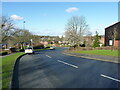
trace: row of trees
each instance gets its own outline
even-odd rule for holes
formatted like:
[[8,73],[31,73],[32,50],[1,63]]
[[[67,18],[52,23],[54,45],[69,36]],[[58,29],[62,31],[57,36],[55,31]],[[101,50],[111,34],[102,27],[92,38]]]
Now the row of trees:
[[7,43],[8,45],[8,43],[12,45],[17,44],[21,44],[21,48],[22,48],[24,43],[29,43],[30,41],[30,39],[34,39],[35,43],[36,42],[40,39],[39,38],[37,35],[33,35],[30,31],[29,33],[29,30],[24,29],[20,29],[14,26],[16,25],[14,24],[13,19],[12,21],[9,17],[1,16],[0,19],[1,23],[0,21],[0,39],[1,37],[0,43]]
[[17,44],[18,46],[18,44],[22,47],[20,48],[25,48],[23,47],[25,43],[28,43],[29,44],[31,39],[33,40],[33,44],[34,46],[39,45],[40,45],[40,41],[46,42],[44,41],[50,42],[54,41],[55,43],[59,43],[57,42],[61,39],[60,38],[56,36],[57,37],[52,36],[54,37],[50,36],[52,37],[48,36],[44,36],[34,35],[33,33],[29,32],[29,30],[17,28],[15,25],[13,20],[11,20],[11,18],[5,16],[1,16],[0,19],[1,23],[0,21],[0,37],[1,41],[0,39],[0,44],[8,44],[10,46],[15,46]]
[[[0,23],[0,39],[1,37],[0,43],[6,43],[17,44],[17,43],[21,44],[21,47],[23,47],[23,45],[25,42],[28,43],[30,42],[30,39],[34,39],[32,40],[36,43],[40,41],[40,37],[36,35],[34,35],[30,32],[28,31],[30,30],[20,29],[15,27],[14,21],[7,17],[3,16],[1,17],[0,18],[1,22]],[[65,36],[64,40],[72,46],[77,45],[75,46],[79,46],[79,45],[84,43],[83,35],[84,37],[84,35],[91,36],[92,36],[92,34],[89,30],[89,26],[86,21],[85,18],[86,17],[80,16],[74,16],[70,18],[67,23],[65,27]],[[99,43],[98,42],[98,38],[97,37],[97,42],[95,39],[95,42]],[[97,45],[95,44],[94,46],[97,46],[98,44]]]
[[[92,34],[89,30],[89,25],[88,25],[84,16],[72,16],[68,21],[65,27],[65,41],[71,45],[72,46],[78,46],[85,43],[83,36],[86,36],[84,35],[91,37],[92,37]],[[99,42],[99,37],[97,32],[96,31],[96,35],[94,39],[93,46],[94,47],[98,47],[100,43]]]

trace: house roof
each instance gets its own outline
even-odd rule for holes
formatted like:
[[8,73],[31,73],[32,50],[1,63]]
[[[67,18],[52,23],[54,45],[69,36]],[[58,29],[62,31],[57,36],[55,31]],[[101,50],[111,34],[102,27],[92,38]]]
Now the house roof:
[[115,25],[120,23],[120,21],[117,22],[112,24],[111,24],[104,29],[106,29]]

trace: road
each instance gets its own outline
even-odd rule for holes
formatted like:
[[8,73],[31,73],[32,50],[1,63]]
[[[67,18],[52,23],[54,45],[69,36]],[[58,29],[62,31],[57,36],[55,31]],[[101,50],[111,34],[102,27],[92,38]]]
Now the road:
[[69,56],[62,54],[62,51],[66,48],[57,48],[54,50],[46,50],[37,52],[33,55],[26,55],[21,58],[18,65],[18,70],[14,73],[17,73],[15,77],[15,87],[20,88],[120,88],[120,73],[118,72],[120,69],[120,64],[117,64],[108,62],[93,60],[82,58],[71,56]]

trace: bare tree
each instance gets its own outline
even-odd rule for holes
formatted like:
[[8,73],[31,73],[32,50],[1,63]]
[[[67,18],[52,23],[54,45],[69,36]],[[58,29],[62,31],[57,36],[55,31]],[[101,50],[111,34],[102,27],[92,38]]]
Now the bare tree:
[[32,35],[28,30],[18,29],[14,32],[14,36],[12,37],[14,41],[14,43],[20,43],[21,45],[21,50],[23,47],[24,42],[25,43],[29,43],[31,38],[32,38]]
[[13,22],[10,18],[3,16],[1,16],[0,19],[1,23],[0,21],[0,34],[1,42],[3,42],[3,43],[7,41],[9,38],[10,40],[11,35],[13,35],[15,27],[14,29],[14,25]]
[[117,29],[115,27],[113,33],[114,31],[113,40],[114,42],[116,40],[118,36]]
[[85,17],[81,16],[82,17],[78,16],[72,16],[68,21],[68,22],[65,28],[66,29],[65,34],[65,40],[69,42],[68,43],[72,45],[73,46],[74,45],[78,45],[83,43],[83,36],[88,29],[88,24],[86,22]]
[[111,50],[114,50],[115,42],[118,36],[117,29],[118,28],[114,27],[113,32],[113,45]]

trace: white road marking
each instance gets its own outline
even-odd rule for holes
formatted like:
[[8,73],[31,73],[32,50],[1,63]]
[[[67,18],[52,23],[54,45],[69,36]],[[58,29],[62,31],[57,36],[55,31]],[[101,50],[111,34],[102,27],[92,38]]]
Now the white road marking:
[[47,57],[52,58],[51,56],[47,55],[46,54]]
[[101,74],[101,76],[107,78],[115,81],[120,82],[120,80],[114,78],[106,75]]
[[67,65],[71,66],[75,68],[77,68],[79,67],[72,64],[70,64],[60,60],[57,60],[57,61]]

